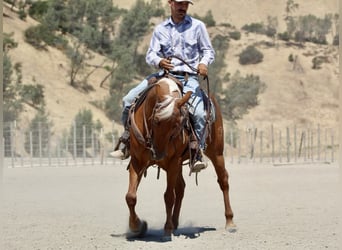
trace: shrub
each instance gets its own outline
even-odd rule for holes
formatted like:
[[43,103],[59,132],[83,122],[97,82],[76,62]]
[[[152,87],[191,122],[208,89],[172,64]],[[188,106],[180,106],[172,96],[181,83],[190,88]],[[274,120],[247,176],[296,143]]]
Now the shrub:
[[289,63],[290,62],[294,62],[294,59],[293,54],[290,54],[288,58]]
[[213,27],[217,24],[216,23],[213,17],[212,12],[213,11],[209,10],[204,17],[202,17],[196,14],[194,14],[194,17],[202,21],[206,24],[207,27]]
[[290,39],[290,34],[289,33],[285,31],[286,32],[280,33],[278,33],[278,38],[281,40],[285,41],[289,41]]
[[265,34],[265,29],[263,23],[250,23],[252,24],[247,24],[242,27],[243,30],[254,33],[261,34]]
[[26,42],[27,42],[37,49],[43,49],[45,48],[47,44],[52,44],[54,39],[54,36],[47,26],[39,24],[39,25],[31,27],[30,27],[26,30],[25,31],[25,38]]
[[263,54],[253,46],[249,46],[239,54],[239,63],[243,65],[250,64],[255,64],[260,63],[263,59]]
[[25,38],[26,42],[27,42],[37,49],[45,49],[46,45],[53,46],[60,48],[65,48],[67,43],[67,41],[61,37],[60,36],[56,36],[51,29],[50,29],[45,25],[39,24],[39,25],[31,27],[26,30],[25,31]]
[[229,32],[229,37],[235,40],[240,40],[241,38],[241,33],[238,31],[231,31],[233,32]]
[[23,101],[24,101],[31,104],[36,107],[39,105],[44,105],[44,86],[40,85],[41,84],[34,85],[28,84],[30,85],[23,85],[23,86],[20,92],[23,99]]

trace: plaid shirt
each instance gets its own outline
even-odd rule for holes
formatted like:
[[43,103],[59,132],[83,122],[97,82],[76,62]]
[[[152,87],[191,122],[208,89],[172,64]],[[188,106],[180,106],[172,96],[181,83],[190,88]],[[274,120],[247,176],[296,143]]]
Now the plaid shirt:
[[[210,41],[209,35],[203,22],[187,15],[181,23],[175,24],[170,17],[162,23],[156,26],[153,33],[149,48],[146,55],[146,62],[154,67],[159,68],[159,62],[164,58],[171,56],[178,56],[193,67],[197,69],[199,62],[208,65],[214,61],[215,52]],[[183,71],[191,73],[195,73],[186,65],[176,58],[172,58],[172,64],[176,66],[171,70],[176,71]]]

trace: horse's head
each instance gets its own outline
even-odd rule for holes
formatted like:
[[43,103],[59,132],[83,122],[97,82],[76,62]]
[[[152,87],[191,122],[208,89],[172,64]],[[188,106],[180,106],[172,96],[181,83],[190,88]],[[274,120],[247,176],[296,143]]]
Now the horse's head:
[[170,147],[177,147],[175,138],[180,136],[184,125],[184,120],[187,114],[184,105],[189,99],[191,95],[191,92],[186,93],[186,95],[182,96],[180,89],[174,81],[167,78],[163,78],[158,82],[154,92],[156,100],[150,117],[151,145],[152,156],[154,160],[161,160],[168,155],[169,150],[175,150],[175,148],[171,149]]

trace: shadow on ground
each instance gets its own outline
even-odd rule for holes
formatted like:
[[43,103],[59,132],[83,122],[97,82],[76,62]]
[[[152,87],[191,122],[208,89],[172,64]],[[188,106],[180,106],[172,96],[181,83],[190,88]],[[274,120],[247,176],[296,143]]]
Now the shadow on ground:
[[[155,242],[164,242],[171,241],[171,237],[164,237],[164,230],[162,229],[148,229],[148,230],[144,236],[145,237],[137,237],[133,236],[129,233],[119,234],[111,234],[112,237],[124,237],[129,241],[134,241]],[[208,231],[216,231],[216,228],[208,227],[186,227],[182,228],[176,229],[172,236],[179,237],[185,237],[185,239],[193,239],[197,238],[202,234],[200,233],[204,233]]]

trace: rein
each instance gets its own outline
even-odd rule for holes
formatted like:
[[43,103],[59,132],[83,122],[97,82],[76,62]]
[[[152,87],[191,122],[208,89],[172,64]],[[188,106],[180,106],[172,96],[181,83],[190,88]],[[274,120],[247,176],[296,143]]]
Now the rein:
[[[208,94],[206,110],[207,116],[206,123],[206,127],[204,130],[208,129],[208,136],[210,136],[211,135],[210,130],[210,116],[211,118],[210,111],[211,110],[210,107],[211,104],[210,99],[210,86],[209,77],[205,75],[203,79],[206,80],[207,90]],[[193,71],[197,73],[195,74],[199,74],[199,73],[198,69],[197,69],[190,65],[190,64],[180,57],[175,55],[172,55],[167,58],[169,59],[174,58],[180,61],[190,68]]]

